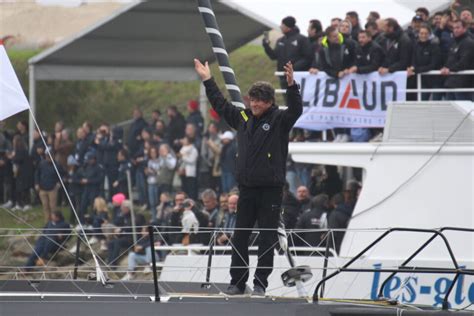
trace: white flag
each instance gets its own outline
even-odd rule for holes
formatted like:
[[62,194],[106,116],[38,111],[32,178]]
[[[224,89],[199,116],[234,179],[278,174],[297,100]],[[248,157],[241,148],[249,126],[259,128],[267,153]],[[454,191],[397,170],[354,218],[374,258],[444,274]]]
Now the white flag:
[[10,62],[2,41],[0,39],[0,120],[3,120],[17,113],[29,108],[29,103],[24,93],[14,70]]

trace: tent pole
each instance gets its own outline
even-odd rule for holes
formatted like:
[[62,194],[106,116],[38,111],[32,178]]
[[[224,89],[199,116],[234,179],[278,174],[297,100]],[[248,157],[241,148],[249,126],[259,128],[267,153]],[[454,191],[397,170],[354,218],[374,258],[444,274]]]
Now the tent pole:
[[36,85],[35,72],[34,65],[30,63],[29,68],[29,102],[31,110],[31,112],[29,116],[29,148],[31,149],[33,145],[33,133],[35,129],[35,123],[34,125],[33,115],[36,115]]

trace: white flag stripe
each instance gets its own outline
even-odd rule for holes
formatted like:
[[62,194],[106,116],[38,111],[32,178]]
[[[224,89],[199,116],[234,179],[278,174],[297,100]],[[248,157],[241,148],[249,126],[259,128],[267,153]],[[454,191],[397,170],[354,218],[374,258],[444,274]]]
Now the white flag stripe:
[[17,113],[29,108],[29,104],[14,70],[10,62],[4,46],[0,42],[0,120],[3,120]]
[[220,31],[214,28],[205,28],[207,33],[210,33],[215,34],[221,37],[222,39],[222,34],[219,32]]
[[236,85],[230,84],[226,84],[226,88],[229,90],[235,90],[240,92],[240,88]]
[[214,12],[210,9],[205,7],[198,7],[199,12],[203,13],[207,13],[212,15],[215,16]]
[[214,47],[212,48],[214,53],[218,53],[223,54],[228,56],[228,54],[226,50],[222,48],[218,48]]
[[220,71],[223,72],[228,72],[234,74],[235,74],[232,68],[224,66],[219,66]]

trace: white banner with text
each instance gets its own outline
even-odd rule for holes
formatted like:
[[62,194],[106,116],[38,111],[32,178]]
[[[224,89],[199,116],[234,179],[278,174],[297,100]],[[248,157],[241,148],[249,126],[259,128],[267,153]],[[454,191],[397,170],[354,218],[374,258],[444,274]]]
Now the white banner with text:
[[311,74],[307,72],[295,72],[294,77],[296,82],[300,84],[303,101],[303,114],[296,123],[295,127],[313,130],[323,130],[335,128],[351,128],[384,127],[387,107],[392,102],[405,101],[407,76],[406,71],[397,72],[381,75],[376,72],[364,75],[358,74],[347,75],[340,79],[333,78],[322,72]]

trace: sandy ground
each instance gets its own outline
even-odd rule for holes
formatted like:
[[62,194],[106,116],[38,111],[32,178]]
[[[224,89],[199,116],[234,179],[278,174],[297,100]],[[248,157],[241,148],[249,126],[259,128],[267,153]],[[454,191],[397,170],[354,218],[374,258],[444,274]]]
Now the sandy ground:
[[36,4],[34,0],[0,0],[0,39],[8,35],[15,37],[7,42],[7,46],[13,46],[17,48],[42,48],[50,46],[81,31],[82,30],[105,18],[125,4],[121,3],[113,2],[88,3],[77,7],[47,6]]

